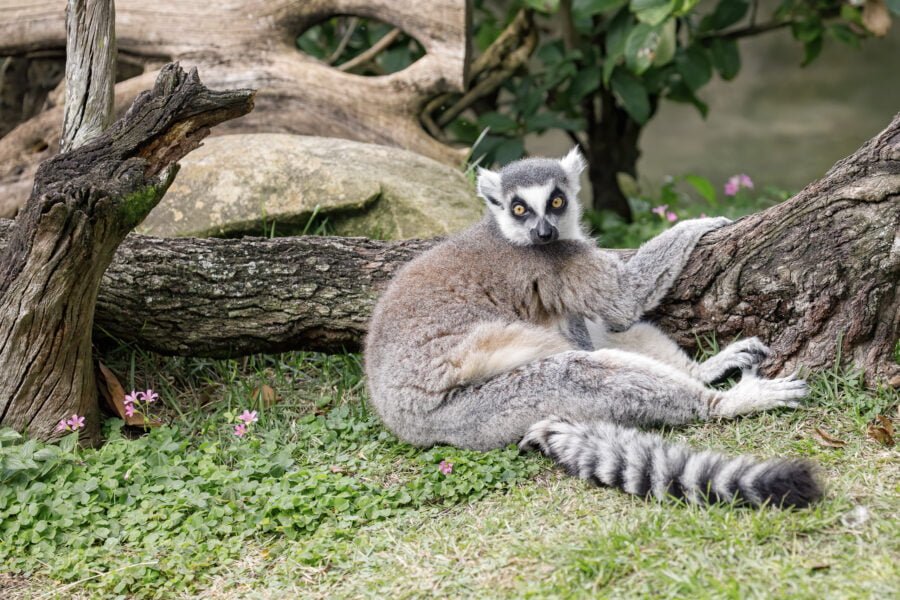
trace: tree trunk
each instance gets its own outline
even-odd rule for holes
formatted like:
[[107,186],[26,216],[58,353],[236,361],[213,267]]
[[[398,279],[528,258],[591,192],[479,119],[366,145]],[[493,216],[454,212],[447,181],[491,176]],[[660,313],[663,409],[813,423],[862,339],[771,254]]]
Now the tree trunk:
[[[878,377],[900,386],[900,368],[892,357],[900,326],[900,124],[900,114],[885,131],[789,201],[705,236],[692,256],[681,277],[654,317],[687,348],[695,345],[697,336],[715,333],[721,343],[737,335],[759,335],[776,350],[765,369],[770,373],[790,371],[801,364],[817,369],[832,365],[837,355],[837,340],[842,339],[842,356],[865,368],[870,384]],[[401,265],[436,242],[432,241],[381,242],[359,238],[314,237],[234,240],[157,239],[132,235],[123,243],[103,279],[97,306],[97,329],[158,353],[220,357],[295,349],[337,350],[358,348],[377,293]],[[7,228],[0,227],[0,245],[10,238]]]
[[632,221],[632,213],[626,197],[619,186],[618,173],[625,173],[636,179],[637,172],[637,161],[640,155],[638,144],[641,126],[630,117],[627,112],[617,106],[611,91],[603,88],[599,92],[601,97],[600,118],[594,123],[589,124],[587,145],[588,173],[592,188],[594,210],[609,210],[619,215],[627,222]]
[[[87,417],[84,439],[95,442],[99,426],[91,350],[95,303],[102,275],[122,240],[149,212],[166,191],[177,171],[175,162],[201,143],[212,125],[247,113],[253,107],[251,91],[212,92],[202,86],[195,70],[188,75],[175,64],[164,67],[152,91],[141,94],[124,117],[96,139],[39,166],[31,197],[15,223],[9,227],[7,244],[0,259],[0,423],[45,439],[53,436],[57,421],[76,412]],[[130,292],[140,295],[142,280]]]
[[66,82],[63,124],[60,139],[60,152],[68,152],[95,138],[111,125],[113,117],[116,63],[115,12],[113,0],[69,0],[67,7]]

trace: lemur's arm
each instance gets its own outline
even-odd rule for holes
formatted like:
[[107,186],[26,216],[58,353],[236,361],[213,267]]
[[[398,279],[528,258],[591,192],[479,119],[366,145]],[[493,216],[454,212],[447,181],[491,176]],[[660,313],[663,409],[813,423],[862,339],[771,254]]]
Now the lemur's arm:
[[625,331],[648,311],[656,307],[679,275],[698,240],[706,233],[730,223],[729,219],[720,217],[684,221],[643,244],[627,262],[611,252],[591,249],[580,255],[568,265],[561,274],[563,282],[560,299],[568,311],[602,319],[611,331]]

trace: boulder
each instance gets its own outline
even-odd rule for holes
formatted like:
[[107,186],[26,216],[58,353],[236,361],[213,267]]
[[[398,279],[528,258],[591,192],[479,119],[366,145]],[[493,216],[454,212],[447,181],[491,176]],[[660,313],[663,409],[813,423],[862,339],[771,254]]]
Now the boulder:
[[256,235],[291,235],[314,231],[326,219],[326,230],[339,235],[358,235],[386,239],[442,236],[460,230],[479,219],[483,210],[471,184],[459,170],[401,149],[340,139],[282,134],[236,134],[210,138],[181,161],[181,170],[162,201],[136,231],[144,234],[165,237],[194,237]]

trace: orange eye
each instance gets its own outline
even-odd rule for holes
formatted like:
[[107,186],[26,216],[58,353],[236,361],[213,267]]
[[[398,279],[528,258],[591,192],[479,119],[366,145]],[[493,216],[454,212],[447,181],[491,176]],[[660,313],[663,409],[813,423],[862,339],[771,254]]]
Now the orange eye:
[[526,213],[526,209],[524,205],[520,204],[516,204],[512,209],[513,214],[517,216],[521,216],[525,214]]
[[557,196],[551,200],[551,207],[555,209],[557,209],[561,208],[564,204],[564,200],[561,196]]

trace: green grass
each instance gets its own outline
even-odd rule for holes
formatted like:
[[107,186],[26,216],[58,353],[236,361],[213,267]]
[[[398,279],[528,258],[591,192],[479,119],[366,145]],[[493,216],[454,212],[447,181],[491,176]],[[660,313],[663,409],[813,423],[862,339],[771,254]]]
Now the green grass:
[[[829,489],[826,502],[805,511],[751,510],[727,506],[702,508],[638,499],[614,490],[592,488],[557,471],[543,458],[506,449],[484,454],[441,447],[423,452],[396,441],[366,408],[358,356],[297,353],[232,361],[165,358],[122,351],[106,358],[128,388],[150,386],[162,393],[168,425],[143,436],[106,423],[107,444],[96,450],[62,448],[7,438],[0,450],[0,573],[0,594],[5,597],[194,596],[233,598],[446,597],[873,597],[900,586],[897,558],[900,554],[900,462],[897,451],[866,438],[866,424],[875,413],[896,415],[898,396],[893,390],[865,391],[858,375],[837,370],[815,375],[809,408],[775,412],[729,422],[710,422],[667,432],[674,439],[734,453],[806,456],[820,464]],[[232,435],[233,416],[247,407],[261,411],[248,439]],[[278,401],[270,407],[254,406],[254,391],[263,384],[274,388]],[[841,449],[819,446],[813,433],[816,426],[847,442]],[[869,518],[860,524],[845,516],[856,507],[865,506]],[[442,459],[455,464],[447,477],[436,468]]]

